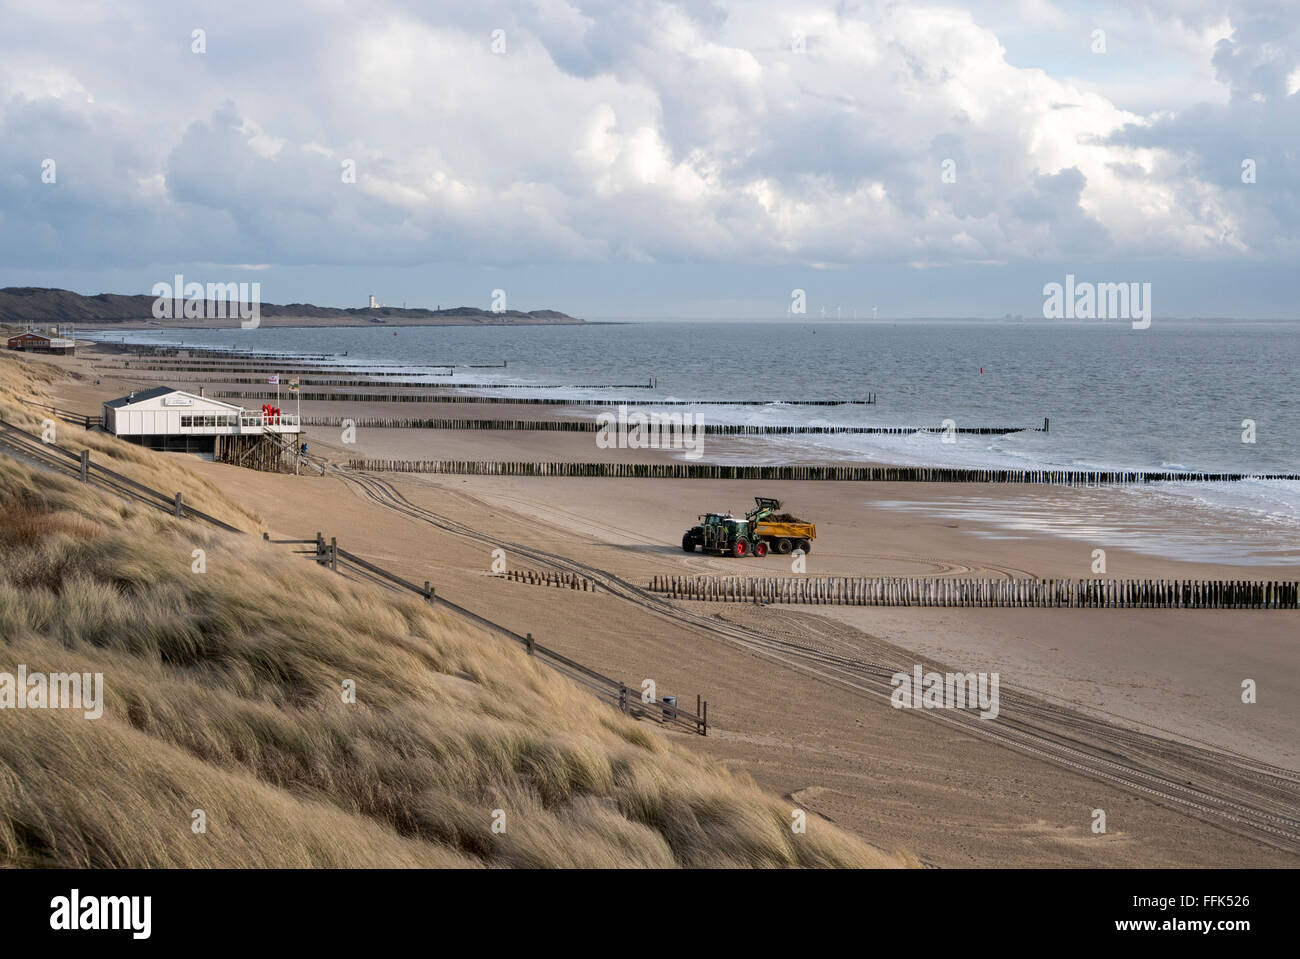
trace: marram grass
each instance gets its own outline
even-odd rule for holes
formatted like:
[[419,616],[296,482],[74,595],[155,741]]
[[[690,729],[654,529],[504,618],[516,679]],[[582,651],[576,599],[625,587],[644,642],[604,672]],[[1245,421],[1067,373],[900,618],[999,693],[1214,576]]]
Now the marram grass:
[[[0,709],[0,865],[37,867],[857,867],[916,865],[908,854],[883,852],[810,815],[803,835],[790,830],[792,805],[600,703],[508,642],[411,599],[336,575],[259,538],[216,532],[28,467],[0,454],[0,671],[103,673],[104,716],[94,721],[71,709]],[[85,434],[66,437],[68,446],[93,442],[117,469],[167,489],[179,488],[204,509],[250,528],[257,520],[169,457]],[[22,393],[41,391],[40,378],[7,356],[0,363],[0,407],[8,420],[20,418]],[[195,549],[206,550],[206,572],[191,570]],[[356,703],[343,702],[344,681],[355,683]],[[200,810],[207,830],[193,831]]]

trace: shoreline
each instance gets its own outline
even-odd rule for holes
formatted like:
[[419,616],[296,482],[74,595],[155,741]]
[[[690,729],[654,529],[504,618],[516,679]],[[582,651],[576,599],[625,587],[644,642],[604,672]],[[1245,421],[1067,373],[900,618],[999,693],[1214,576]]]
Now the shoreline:
[[[341,443],[339,426],[307,426],[302,432],[312,451],[324,450],[341,463],[351,459],[630,463],[721,463],[741,465],[860,466],[884,469],[911,469],[916,465],[871,449],[851,459],[824,455],[805,437],[826,438],[823,434],[764,435],[706,434],[702,459],[687,460],[680,449],[600,449],[593,433],[550,431],[444,430],[421,427],[357,427],[356,443]],[[1278,485],[1289,486],[1292,481],[1199,482],[1177,481],[1103,487],[1113,492],[1097,507],[1105,516],[1119,510],[1121,538],[1133,538],[1133,520],[1154,503],[1161,517],[1189,510],[1220,545],[1235,536],[1247,542],[1246,553],[1281,551],[1266,567],[1280,569],[1300,558],[1300,515],[1262,511],[1257,504]],[[494,403],[406,403],[306,400],[293,404],[305,418],[372,419],[538,420],[560,422],[592,418],[614,407],[537,405],[511,402],[531,398],[493,393]],[[89,376],[96,388],[78,392],[78,406],[94,414],[102,397],[164,384],[222,398],[221,393],[257,391],[255,386],[228,382],[218,367],[202,373],[93,368],[98,360],[123,356],[112,344],[95,343],[72,357],[46,359]],[[1014,534],[1026,524],[1025,504],[1029,504],[1029,526],[1040,511],[1038,504],[1058,501],[1053,510],[1090,497],[1087,488],[1041,484],[998,484],[1001,491],[986,507],[989,536]],[[901,503],[926,501],[941,512],[962,512],[961,504],[989,503],[984,493],[990,483],[918,482]],[[1042,524],[1050,535],[1073,540],[1098,524],[1060,515]],[[451,399],[465,391],[453,382],[391,389],[378,379],[374,389],[390,392],[446,392]],[[1188,534],[1175,544],[1155,550],[1155,555],[1198,550],[1195,534]],[[860,488],[863,499],[873,497],[880,483],[848,480],[845,485]],[[1261,559],[1247,556],[1230,561],[1229,568],[1260,566]],[[347,393],[356,388],[315,386],[311,393]],[[265,401],[234,398],[226,400],[250,407]],[[1018,509],[997,506],[1020,497]],[[1043,493],[1025,498],[1030,486],[1039,486]],[[1148,532],[1153,535],[1160,525],[1147,523]],[[293,402],[286,390],[280,403]],[[654,480],[672,485],[679,479]],[[1103,529],[1094,535],[1111,538]]]

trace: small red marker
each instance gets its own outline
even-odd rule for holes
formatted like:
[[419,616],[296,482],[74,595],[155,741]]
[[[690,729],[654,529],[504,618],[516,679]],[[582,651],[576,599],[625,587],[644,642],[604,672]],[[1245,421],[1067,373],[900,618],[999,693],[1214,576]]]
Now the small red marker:
[[980,373],[982,376],[983,372],[984,372],[982,366],[980,369]]

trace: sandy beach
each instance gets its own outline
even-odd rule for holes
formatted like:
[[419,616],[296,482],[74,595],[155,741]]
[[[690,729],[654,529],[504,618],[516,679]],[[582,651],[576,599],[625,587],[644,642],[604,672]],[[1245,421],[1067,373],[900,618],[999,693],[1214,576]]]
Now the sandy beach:
[[[1136,495],[1133,490],[945,484],[569,479],[380,474],[377,478],[430,516],[449,517],[478,535],[454,532],[379,502],[347,477],[260,473],[186,456],[188,465],[260,515],[277,536],[335,536],[343,546],[416,581],[431,580],[439,594],[608,674],[655,681],[659,694],[709,700],[711,735],[682,740],[876,844],[900,843],[932,865],[1295,866],[1296,855],[1212,816],[1045,756],[946,724],[927,712],[892,709],[887,697],[803,661],[712,633],[691,616],[742,626],[759,635],[861,662],[1000,673],[1004,696],[1021,696],[1037,710],[1019,718],[1073,728],[1079,750],[1150,755],[1172,769],[1270,769],[1293,782],[1300,770],[1299,612],[1259,610],[975,609],[768,606],[680,601],[678,616],[605,590],[583,593],[505,581],[490,574],[495,543],[512,566],[540,569],[539,550],[645,588],[654,574],[791,575],[789,557],[737,559],[682,553],[681,534],[705,510],[745,511],[757,496],[773,496],[819,528],[807,575],[1089,578],[1095,548],[1105,548],[1108,577],[1294,580],[1290,545],[1203,512]],[[359,428],[354,443],[344,443],[337,427],[311,427],[305,433],[312,453],[342,465],[352,458],[596,461],[657,461],[669,453],[597,449],[592,434]],[[86,346],[73,358],[45,358],[71,374],[56,392],[67,409],[96,414],[102,400],[161,383],[220,394],[220,379],[103,368],[105,354]],[[302,415],[537,418],[555,413],[524,406],[303,402]],[[705,461],[768,463],[773,455],[760,438],[710,438]],[[1090,815],[1105,808],[1110,825],[1104,836],[1092,833]],[[1242,681],[1258,682],[1258,703],[1242,703]],[[1216,562],[1215,545],[1255,554]],[[1115,529],[1150,531],[1133,539],[1108,538]]]

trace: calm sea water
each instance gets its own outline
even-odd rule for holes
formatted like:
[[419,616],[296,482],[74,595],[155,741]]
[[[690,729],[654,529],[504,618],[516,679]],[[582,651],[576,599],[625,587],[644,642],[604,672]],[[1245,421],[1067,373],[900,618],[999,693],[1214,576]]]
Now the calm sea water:
[[[948,465],[1039,466],[1300,473],[1300,324],[1242,323],[1229,326],[1156,321],[1148,331],[1100,324],[662,322],[543,327],[355,328],[108,332],[101,338],[246,348],[264,351],[345,353],[338,361],[428,374],[436,363],[491,364],[509,361],[506,369],[463,369],[430,382],[550,384],[554,389],[520,391],[527,396],[622,397],[650,406],[654,399],[859,399],[876,392],[878,405],[822,407],[699,407],[707,423],[938,426],[947,418],[962,426],[1039,426],[1049,417],[1052,430],[993,437],[959,436],[957,444],[943,444],[936,435],[779,437],[771,446],[772,463],[815,458]],[[1300,490],[1295,483],[1254,483],[1188,490],[1188,496],[1300,524]],[[591,391],[576,385],[643,383],[656,378],[654,390]],[[1243,420],[1254,421],[1255,443],[1242,443]]]

